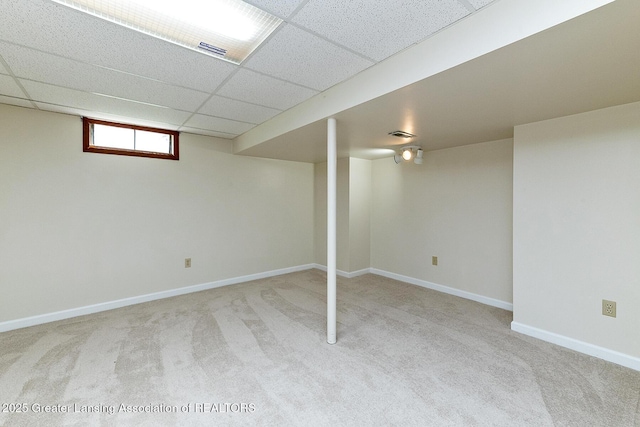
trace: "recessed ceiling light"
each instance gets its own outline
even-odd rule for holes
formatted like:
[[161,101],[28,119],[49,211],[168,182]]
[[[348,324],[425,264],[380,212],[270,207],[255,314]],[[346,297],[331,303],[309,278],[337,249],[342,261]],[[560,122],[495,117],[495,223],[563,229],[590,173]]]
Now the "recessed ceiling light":
[[270,35],[280,24],[282,20],[240,0],[61,0],[51,0],[55,2],[184,47],[238,64],[242,61]]

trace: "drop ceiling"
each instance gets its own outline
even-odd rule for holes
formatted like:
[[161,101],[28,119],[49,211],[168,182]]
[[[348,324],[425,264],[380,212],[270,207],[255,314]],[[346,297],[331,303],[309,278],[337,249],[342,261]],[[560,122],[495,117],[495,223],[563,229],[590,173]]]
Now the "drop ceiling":
[[[510,138],[514,135],[514,126],[640,101],[640,2],[633,0],[618,0],[608,5],[429,77],[348,108],[339,109],[332,117],[336,118],[338,130],[338,156],[374,159],[393,156],[393,151],[406,144],[419,144],[427,151]],[[326,160],[326,120],[311,120],[306,124],[265,139],[241,145],[241,154],[299,161],[320,162]],[[410,140],[389,136],[388,132],[398,128],[418,135]],[[238,138],[243,140],[258,128]],[[266,127],[262,133],[268,133],[272,130]]]
[[[45,0],[0,0],[0,103],[83,116],[144,124],[233,140],[238,154],[312,162],[324,161],[325,117],[338,118],[339,155],[374,159],[391,155],[388,149],[404,142],[387,136],[388,131],[402,129],[418,135],[411,143],[420,143],[428,150],[511,137],[513,125],[640,100],[638,48],[640,41],[638,0],[619,0],[597,9],[608,0],[589,0],[595,10],[558,25],[550,19],[546,30],[479,54],[472,47],[494,39],[509,26],[517,31],[528,23],[518,21],[508,12],[526,3],[532,8],[541,3],[522,0],[432,0],[425,1],[253,0],[248,2],[285,20],[282,25],[243,63],[236,65],[176,46]],[[463,48],[449,54],[467,57],[425,78],[417,71],[443,61],[443,55],[412,57],[411,53],[446,36]],[[378,86],[380,91],[370,94],[361,91],[343,102],[329,103],[357,87]],[[493,16],[493,25],[470,38],[468,29],[484,18]],[[395,70],[393,80],[367,81],[381,70]]]

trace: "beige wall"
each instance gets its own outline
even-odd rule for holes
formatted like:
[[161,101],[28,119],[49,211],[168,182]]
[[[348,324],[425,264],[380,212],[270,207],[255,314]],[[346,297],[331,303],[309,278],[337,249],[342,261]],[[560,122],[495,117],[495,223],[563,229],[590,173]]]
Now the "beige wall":
[[327,238],[326,234],[327,214],[327,163],[318,163],[314,165],[314,262],[320,265],[327,266]]
[[[337,220],[336,224],[337,240],[337,269],[342,272],[347,273],[369,268],[370,236],[371,161],[352,158],[339,158],[337,165]],[[326,267],[327,243],[327,163],[317,163],[315,167],[315,196],[315,224],[314,228],[315,244],[315,263]]]
[[[457,289],[508,303],[512,302],[512,160],[513,140],[503,140],[449,149],[426,152],[423,165],[405,163],[397,164],[391,159],[374,160],[372,171],[373,176],[371,262],[373,268]],[[431,266],[431,256],[438,256],[439,266]]]
[[371,226],[370,220],[372,205],[371,206],[372,188],[372,161],[354,158],[350,158],[349,185],[349,272],[356,272],[371,267],[370,259],[371,243],[370,244]]
[[[572,116],[520,126],[515,128],[514,173],[514,322],[636,357],[640,356],[640,169],[640,102]],[[601,299],[617,301],[617,318],[604,317],[601,313]]]
[[[0,322],[267,271],[313,263],[313,165],[231,155],[230,141],[187,134],[181,134],[179,161],[83,153],[81,120],[76,117],[0,105],[0,291]],[[185,257],[192,257],[192,268],[184,269]]]

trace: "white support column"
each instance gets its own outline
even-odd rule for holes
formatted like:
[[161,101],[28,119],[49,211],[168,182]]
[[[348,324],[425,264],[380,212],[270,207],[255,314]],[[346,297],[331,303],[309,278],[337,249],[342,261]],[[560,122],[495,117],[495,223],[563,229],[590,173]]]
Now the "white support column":
[[337,326],[336,307],[337,294],[336,285],[337,268],[336,241],[336,224],[337,212],[336,208],[337,190],[337,151],[336,118],[329,118],[327,125],[327,216],[327,342],[330,344],[335,344],[337,339],[336,326]]

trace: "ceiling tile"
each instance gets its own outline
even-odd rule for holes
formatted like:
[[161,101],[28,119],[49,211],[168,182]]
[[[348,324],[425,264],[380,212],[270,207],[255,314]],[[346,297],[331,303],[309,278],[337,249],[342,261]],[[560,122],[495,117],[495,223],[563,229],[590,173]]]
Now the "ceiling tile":
[[12,77],[7,75],[0,75],[0,93],[11,97],[26,98],[24,93]]
[[191,115],[185,112],[123,100],[45,84],[26,80],[19,80],[34,101],[79,109],[93,112],[97,114],[105,113],[137,119],[151,120],[157,122],[163,122],[175,125],[180,125]]
[[2,59],[0,54],[0,74],[9,74],[8,70],[5,68],[3,64],[1,59]]
[[33,108],[33,104],[29,101],[24,99],[16,98],[9,97],[0,95],[0,104],[5,104],[12,105],[29,108]]
[[185,110],[193,112],[210,96],[206,93],[174,86],[101,67],[94,66],[40,52],[34,50],[0,42],[0,54],[4,57],[16,76],[88,92],[94,92],[122,98]]
[[493,2],[495,0],[467,0],[474,8],[479,9]]
[[293,19],[292,21],[305,27],[331,40],[373,59],[379,61],[424,39],[430,35],[469,14],[468,10],[456,0],[408,0],[401,3],[381,0],[376,1],[366,0],[345,1],[341,0],[310,0]]
[[194,115],[183,125],[187,127],[208,130],[237,135],[245,132],[254,127],[256,125],[247,123],[215,117],[198,114]]
[[283,18],[287,18],[298,6],[304,0],[245,0],[246,2],[251,4],[263,10]]
[[286,110],[311,97],[317,93],[316,91],[270,77],[245,69],[240,69],[218,92],[220,95],[265,106],[282,110]]
[[138,118],[132,119],[131,117],[101,112],[97,113],[94,111],[68,107],[52,104],[36,102],[37,107],[41,110],[54,112],[81,117],[90,117],[96,119],[105,120],[120,123],[125,123],[134,125],[151,127],[170,130],[178,130],[179,125],[171,125],[163,122],[159,122],[152,120]]
[[319,37],[291,25],[286,25],[280,30],[245,63],[245,67],[321,91],[326,89],[348,78],[369,67],[374,63],[329,42]]
[[227,139],[232,139],[236,137],[236,134],[229,134],[221,132],[199,129],[187,127],[182,127],[178,130],[181,132],[191,133],[201,135],[205,135]]
[[83,62],[103,66],[189,88],[211,92],[232,73],[236,66],[216,58],[181,47],[80,12],[47,0],[31,0],[2,2],[2,25],[0,25],[0,39]]
[[207,103],[198,110],[198,113],[256,124],[259,124],[279,114],[281,110],[260,106],[240,101],[217,96],[213,96]]

